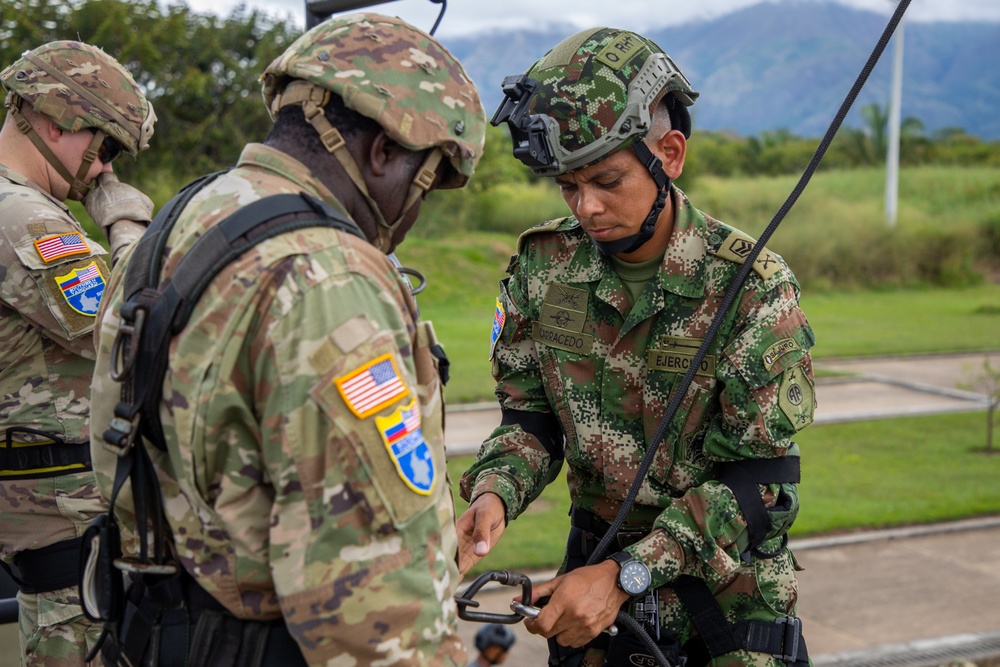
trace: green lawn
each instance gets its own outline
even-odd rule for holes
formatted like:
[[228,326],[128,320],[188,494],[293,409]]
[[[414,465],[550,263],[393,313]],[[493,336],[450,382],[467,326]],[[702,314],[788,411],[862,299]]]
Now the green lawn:
[[[990,455],[982,452],[985,441],[985,413],[958,413],[920,417],[812,426],[802,431],[797,439],[802,449],[802,481],[799,488],[801,509],[791,535],[797,537],[953,520],[1000,512],[1000,495],[997,491],[997,481],[1000,477],[1000,451]],[[510,525],[498,547],[476,568],[476,572],[497,569],[527,570],[553,568],[561,561],[568,524],[569,501],[564,474],[544,491],[529,510]],[[447,463],[453,482],[458,513],[468,506],[458,495],[457,484],[462,472],[470,465],[473,457],[456,457]]]
[[[986,284],[960,288],[929,288],[803,293],[801,304],[816,333],[818,342],[813,352],[815,359],[975,351],[1000,348],[1000,284]],[[411,239],[399,250],[402,261],[427,273],[428,286],[418,298],[423,317],[432,320],[452,362],[452,378],[446,390],[449,403],[493,401],[493,384],[489,371],[488,348],[498,281],[505,275],[503,270],[515,243],[501,235],[471,234],[458,239]]]

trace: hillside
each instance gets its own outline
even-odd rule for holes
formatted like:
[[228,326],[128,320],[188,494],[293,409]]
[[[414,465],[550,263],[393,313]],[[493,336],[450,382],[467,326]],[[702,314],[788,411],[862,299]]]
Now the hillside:
[[[800,136],[820,136],[828,125],[885,27],[886,16],[837,4],[786,0],[759,4],[710,20],[652,30],[646,34],[663,47],[681,67],[703,97],[692,110],[696,127],[713,130],[729,130],[745,135],[785,128]],[[927,132],[956,126],[985,139],[1000,139],[1000,29],[1000,23],[929,23],[905,22],[903,116],[914,116],[923,122]],[[489,116],[500,101],[500,83],[504,76],[523,71],[553,45],[578,29],[567,24],[530,31],[491,30],[472,36],[447,40],[448,47],[461,59],[480,88]],[[875,69],[847,124],[861,126],[856,109],[872,102],[888,104],[893,49],[891,45]]]

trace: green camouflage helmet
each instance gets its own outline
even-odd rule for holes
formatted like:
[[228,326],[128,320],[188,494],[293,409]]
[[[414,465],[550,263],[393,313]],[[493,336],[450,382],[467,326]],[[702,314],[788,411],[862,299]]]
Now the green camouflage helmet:
[[0,82],[9,93],[6,103],[9,109],[15,102],[13,96],[19,97],[36,111],[50,118],[63,130],[74,132],[89,128],[97,128],[120,143],[124,150],[134,156],[148,147],[156,118],[151,104],[142,93],[132,77],[122,65],[99,48],[77,41],[54,41],[22,54],[21,58],[0,72]]
[[[529,68],[525,74],[507,77],[503,84],[505,99],[491,121],[495,126],[504,121],[509,124],[514,142],[514,155],[540,175],[552,176],[584,168],[636,143],[648,132],[651,124],[651,112],[667,94],[672,94],[684,107],[691,106],[699,95],[670,57],[652,41],[630,31],[603,27],[585,30],[562,41]],[[678,112],[688,113],[678,105]]]
[[295,102],[282,98],[287,85],[294,79],[305,80],[341,97],[347,107],[377,122],[394,141],[414,152],[435,148],[441,149],[453,168],[439,188],[463,187],[471,176],[482,153],[485,139],[485,116],[476,88],[460,63],[435,39],[398,18],[369,13],[355,13],[332,18],[318,25],[303,35],[269,66],[262,76],[264,99],[273,118],[282,107]]

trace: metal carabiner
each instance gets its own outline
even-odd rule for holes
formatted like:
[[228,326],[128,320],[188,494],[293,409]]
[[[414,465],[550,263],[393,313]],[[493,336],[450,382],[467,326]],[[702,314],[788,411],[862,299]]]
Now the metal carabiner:
[[470,611],[469,608],[475,608],[480,605],[473,598],[486,583],[495,582],[508,586],[521,586],[521,599],[530,602],[532,598],[532,585],[530,580],[525,574],[504,570],[486,572],[475,579],[460,595],[456,595],[454,599],[458,607],[458,616],[463,620],[487,623],[514,624],[519,622],[525,617],[520,613],[504,614]]
[[[131,314],[135,317],[132,322],[128,322],[123,311],[120,326],[114,341],[111,356],[109,374],[114,382],[120,382],[132,372],[138,353],[146,315],[145,308],[136,308]],[[125,351],[126,340],[128,344],[127,355]]]

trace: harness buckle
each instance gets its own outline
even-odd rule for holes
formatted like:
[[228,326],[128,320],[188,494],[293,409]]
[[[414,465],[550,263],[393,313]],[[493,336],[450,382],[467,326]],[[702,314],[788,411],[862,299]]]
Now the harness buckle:
[[783,617],[775,619],[775,623],[779,625],[785,624],[781,646],[784,653],[780,654],[772,654],[774,657],[787,663],[795,662],[799,649],[799,645],[801,634],[801,619],[796,617]]
[[102,447],[120,458],[124,457],[129,454],[134,444],[136,435],[139,431],[139,425],[141,417],[141,413],[137,411],[130,419],[118,416],[118,409],[116,408],[116,415],[109,420],[109,428],[104,433]]
[[634,544],[647,536],[648,533],[641,531],[628,531],[622,530],[617,533],[616,537],[619,549],[623,549]]
[[176,564],[170,563],[148,563],[132,558],[123,557],[114,559],[113,563],[115,568],[121,571],[139,575],[154,575],[169,576],[177,574],[178,570]]
[[[138,307],[128,307],[131,305],[127,303],[121,307],[121,323],[113,344],[111,355],[109,372],[112,379],[116,382],[120,382],[132,372],[137,357],[146,316],[146,309]],[[127,353],[124,352],[126,341],[128,345]]]

